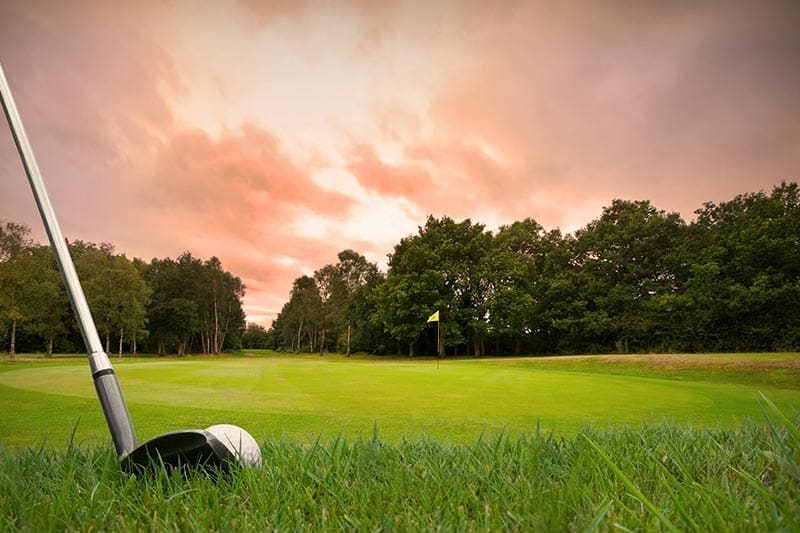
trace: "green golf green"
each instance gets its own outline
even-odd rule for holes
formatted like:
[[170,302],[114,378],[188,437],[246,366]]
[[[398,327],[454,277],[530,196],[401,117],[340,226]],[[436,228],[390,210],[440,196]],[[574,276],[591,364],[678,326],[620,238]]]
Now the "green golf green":
[[[706,427],[732,427],[746,418],[761,419],[758,390],[792,414],[800,407],[800,355],[652,356],[454,360],[388,360],[377,358],[346,359],[340,356],[281,356],[260,354],[240,357],[166,359],[145,358],[120,360],[115,366],[140,440],[180,428],[200,428],[221,422],[241,425],[258,439],[287,437],[307,441],[322,435],[369,436],[375,431],[390,441],[416,438],[424,434],[441,441],[470,442],[484,434],[504,430],[515,435],[539,430],[569,435],[583,425],[632,425],[663,420]],[[0,364],[0,444],[8,448],[43,444],[62,447],[74,430],[76,443],[98,443],[109,439],[85,362],[74,360]]]

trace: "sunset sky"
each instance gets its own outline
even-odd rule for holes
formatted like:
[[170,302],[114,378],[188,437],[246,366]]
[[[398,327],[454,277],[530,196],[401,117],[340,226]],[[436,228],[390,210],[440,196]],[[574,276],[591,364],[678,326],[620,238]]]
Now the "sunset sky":
[[[513,1],[321,2],[243,0],[226,2],[0,1],[0,57],[67,238],[112,243],[130,258],[175,257],[185,250],[204,258],[215,255],[248,286],[245,307],[249,319],[267,326],[287,299],[293,278],[335,261],[337,252],[352,247],[383,266],[393,244],[422,225],[429,213],[482,222],[490,229],[530,216],[545,226],[571,232],[597,217],[613,198],[648,199],[659,209],[680,212],[688,221],[702,204],[800,179],[800,3],[796,1],[677,1],[517,2]],[[45,235],[5,122],[0,129],[0,218],[29,224],[41,243]]]

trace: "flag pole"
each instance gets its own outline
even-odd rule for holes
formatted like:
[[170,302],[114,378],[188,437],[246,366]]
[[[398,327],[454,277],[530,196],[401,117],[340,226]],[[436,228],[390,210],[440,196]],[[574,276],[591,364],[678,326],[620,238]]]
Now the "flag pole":
[[437,372],[439,369],[439,365],[441,354],[441,336],[440,332],[441,314],[438,321],[437,319]]
[[439,310],[439,320],[437,320],[437,372],[439,369],[439,365],[441,357],[442,351],[442,343],[441,328],[441,310]]
[[437,324],[437,371],[439,368],[439,361],[441,357],[442,353],[443,345],[440,325],[441,321],[440,310],[438,310],[428,318],[427,323],[435,321]]

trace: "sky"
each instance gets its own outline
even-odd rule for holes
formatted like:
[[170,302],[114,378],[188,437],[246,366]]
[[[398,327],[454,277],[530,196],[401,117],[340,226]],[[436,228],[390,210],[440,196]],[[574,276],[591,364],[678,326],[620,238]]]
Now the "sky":
[[[598,217],[612,199],[649,200],[659,209],[678,212],[688,221],[702,204],[800,179],[800,1],[784,1],[446,1],[160,1],[136,2],[0,0],[0,58],[67,239],[112,243],[130,258],[175,257],[186,250],[203,259],[214,255],[246,284],[245,310],[250,320],[268,327],[285,301],[294,279],[335,261],[339,250],[354,249],[385,268],[386,256],[401,238],[416,232],[429,214],[481,222],[490,230],[530,216],[546,227],[571,232]],[[46,239],[8,129],[0,127],[0,219],[27,223],[40,243]]]

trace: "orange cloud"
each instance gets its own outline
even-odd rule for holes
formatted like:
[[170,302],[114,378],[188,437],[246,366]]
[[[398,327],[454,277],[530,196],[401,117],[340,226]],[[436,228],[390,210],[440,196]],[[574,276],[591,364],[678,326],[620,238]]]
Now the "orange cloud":
[[[139,204],[151,217],[151,230],[162,240],[180,243],[198,255],[218,255],[226,267],[241,276],[248,287],[248,302],[285,292],[303,268],[314,269],[331,260],[339,250],[337,243],[298,236],[291,231],[291,224],[299,212],[307,210],[329,218],[334,222],[347,216],[352,200],[338,193],[322,189],[312,181],[308,172],[282,153],[277,139],[269,133],[252,125],[245,125],[240,132],[227,132],[216,140],[200,130],[174,130],[150,164],[142,170],[137,186],[142,199]],[[277,261],[279,257],[297,258],[297,263],[290,267]]]
[[[599,214],[612,198],[650,199],[657,207],[689,216],[705,200],[719,200],[800,177],[800,70],[794,67],[800,44],[800,9],[795,1],[628,4],[623,11],[610,4],[519,2],[350,3],[335,6],[308,2],[239,2],[224,6],[209,4],[40,0],[36,2],[0,2],[0,55],[67,236],[115,243],[120,251],[143,257],[176,255],[187,249],[200,256],[216,255],[250,287],[246,302],[250,315],[264,320],[279,309],[295,277],[333,261],[339,250],[351,247],[379,260],[428,213],[499,224],[530,216],[547,226],[575,229]],[[0,131],[0,216],[41,227],[9,134]]]
[[[346,216],[352,201],[341,194],[316,187],[307,170],[282,152],[279,139],[264,129],[248,123],[213,140],[207,133],[177,125],[159,88],[165,85],[184,91],[167,50],[158,46],[161,9],[143,10],[133,4],[124,9],[88,2],[84,5],[36,4],[0,4],[0,54],[66,234],[71,238],[113,242],[119,251],[149,259],[154,256],[175,256],[187,249],[202,257],[217,256],[250,287],[245,305],[252,319],[266,320],[278,310],[294,278],[305,268],[313,269],[332,260],[345,245],[295,236],[288,226],[299,211],[308,210],[336,220]],[[0,217],[25,221],[37,229],[41,226],[9,136],[4,126],[0,146]],[[276,262],[275,257],[298,258],[292,266]]]
[[428,172],[420,166],[415,164],[395,165],[386,164],[380,159],[372,146],[362,144],[354,148],[351,154],[348,169],[358,180],[362,186],[379,194],[406,198],[416,203],[425,203],[426,196],[436,193],[434,181]]

